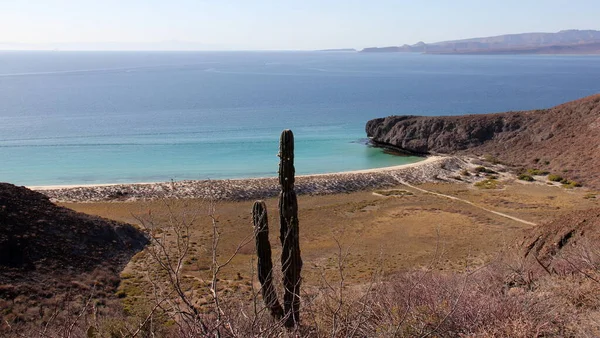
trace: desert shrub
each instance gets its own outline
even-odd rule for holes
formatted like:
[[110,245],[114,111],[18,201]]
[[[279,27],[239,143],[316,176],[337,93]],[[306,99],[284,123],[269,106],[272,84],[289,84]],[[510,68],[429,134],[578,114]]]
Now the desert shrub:
[[548,171],[537,169],[533,169],[531,168],[527,170],[527,173],[531,175],[536,175],[540,176],[547,175],[550,173]]
[[400,189],[391,189],[389,190],[377,190],[373,192],[384,196],[409,196],[413,195],[413,193],[409,191]]
[[570,188],[581,187],[582,185],[581,183],[569,180],[563,180],[561,182],[565,188]]
[[487,154],[483,156],[483,159],[487,162],[494,164],[501,164],[501,161],[494,156],[489,154]]
[[474,167],[474,172],[479,173],[498,174],[494,170],[487,168],[483,166],[479,166],[475,168]]
[[479,188],[482,189],[495,189],[499,188],[499,183],[497,180],[493,179],[486,179],[475,183],[474,186]]
[[559,175],[555,174],[552,174],[548,175],[548,180],[549,180],[553,182],[559,182],[563,180],[563,177]]
[[527,174],[520,174],[518,177],[519,181],[520,180],[531,182],[534,181],[534,178],[531,176]]

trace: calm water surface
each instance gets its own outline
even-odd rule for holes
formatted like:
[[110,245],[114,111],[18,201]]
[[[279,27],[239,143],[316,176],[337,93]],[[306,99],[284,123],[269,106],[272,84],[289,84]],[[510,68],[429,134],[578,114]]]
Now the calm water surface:
[[0,180],[22,185],[82,184],[271,176],[276,174],[278,138],[281,129],[291,128],[296,136],[296,166],[298,174],[320,173],[381,167],[413,162],[419,158],[390,156],[365,144],[364,125],[368,119],[397,114],[449,115],[543,108],[600,92],[600,56],[453,56],[303,52],[0,52]]

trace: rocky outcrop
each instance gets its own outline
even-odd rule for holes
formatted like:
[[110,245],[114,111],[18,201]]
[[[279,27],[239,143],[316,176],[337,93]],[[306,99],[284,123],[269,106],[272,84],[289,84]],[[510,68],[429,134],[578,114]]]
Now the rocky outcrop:
[[589,255],[598,255],[594,250],[600,240],[600,209],[593,209],[589,210],[581,211],[566,214],[546,224],[530,229],[523,239],[522,246],[523,257],[534,259],[544,266],[546,269],[555,271],[560,269],[562,266],[570,264],[569,259],[576,261]]
[[422,154],[437,153],[450,153],[460,150],[475,147],[495,138],[510,139],[526,130],[532,118],[531,113],[508,113],[504,114],[478,115],[439,117],[401,116],[394,116],[368,121],[366,128],[367,134],[373,141],[382,145],[390,145],[409,152]]
[[371,120],[366,124],[366,133],[376,145],[398,148],[413,153],[432,154],[491,155],[508,164],[540,167],[592,185],[600,186],[600,136],[600,95],[596,95],[547,109],[530,111],[475,115],[435,117],[415,116],[393,116]]

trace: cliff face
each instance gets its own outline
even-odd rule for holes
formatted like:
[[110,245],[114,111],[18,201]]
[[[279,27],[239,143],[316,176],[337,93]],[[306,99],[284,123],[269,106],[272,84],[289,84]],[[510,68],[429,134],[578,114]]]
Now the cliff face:
[[367,121],[366,132],[375,144],[395,147],[409,152],[426,154],[431,153],[484,155],[489,154],[506,163],[528,167],[540,167],[595,186],[600,186],[600,117],[600,95],[596,95],[544,110],[475,115],[438,117],[408,116],[393,116]]
[[508,113],[504,114],[480,115],[437,117],[403,116],[392,116],[368,121],[366,128],[367,134],[375,142],[400,148],[407,151],[417,153],[451,153],[464,149],[473,148],[497,137],[508,139],[512,138],[527,128],[527,124],[532,118],[526,113]]

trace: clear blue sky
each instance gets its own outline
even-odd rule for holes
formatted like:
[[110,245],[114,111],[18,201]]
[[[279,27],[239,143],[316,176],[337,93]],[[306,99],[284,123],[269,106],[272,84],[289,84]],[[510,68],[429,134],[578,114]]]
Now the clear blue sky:
[[[69,43],[87,43],[87,47],[103,48],[102,41],[135,48],[137,42],[151,44],[173,40],[194,42],[193,49],[283,49],[361,48],[365,47],[410,44],[420,41],[430,42],[473,37],[537,31],[553,32],[565,29],[600,29],[600,0],[507,0],[499,1],[475,0],[209,0],[0,0],[0,48],[9,43],[34,44]],[[165,49],[176,48],[163,43]]]

